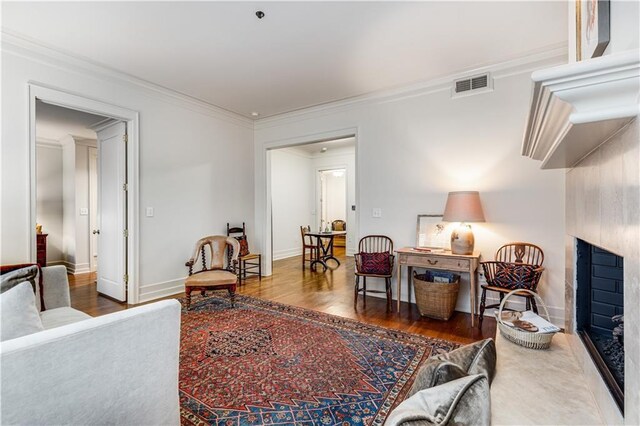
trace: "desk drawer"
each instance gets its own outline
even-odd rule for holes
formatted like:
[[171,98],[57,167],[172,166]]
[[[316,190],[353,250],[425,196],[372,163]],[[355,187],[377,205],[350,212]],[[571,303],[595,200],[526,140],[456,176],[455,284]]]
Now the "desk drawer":
[[437,256],[412,256],[400,263],[404,264],[408,264],[412,266],[456,271],[469,271],[470,261],[466,259],[461,259],[445,258]]

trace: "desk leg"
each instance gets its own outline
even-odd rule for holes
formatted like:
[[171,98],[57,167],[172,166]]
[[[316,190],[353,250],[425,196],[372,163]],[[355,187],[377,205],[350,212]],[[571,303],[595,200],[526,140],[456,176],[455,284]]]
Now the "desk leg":
[[411,309],[411,297],[412,287],[413,267],[408,265],[407,269],[408,273],[407,280],[407,286],[409,309]]
[[475,327],[476,311],[476,294],[477,290],[476,279],[476,270],[472,267],[470,273],[470,299],[471,307],[470,305],[471,315],[471,323],[472,327]]
[[402,267],[400,263],[398,261],[397,268],[397,312],[400,313],[401,303],[401,280],[402,282],[401,275]]

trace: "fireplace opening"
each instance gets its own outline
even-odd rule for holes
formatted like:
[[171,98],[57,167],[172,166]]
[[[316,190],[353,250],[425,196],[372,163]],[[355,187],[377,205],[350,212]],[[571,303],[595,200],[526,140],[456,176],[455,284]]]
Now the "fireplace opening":
[[623,258],[605,250],[578,239],[577,244],[577,254],[576,277],[577,282],[576,299],[576,320],[577,330],[593,360],[622,413],[624,413],[624,307]]

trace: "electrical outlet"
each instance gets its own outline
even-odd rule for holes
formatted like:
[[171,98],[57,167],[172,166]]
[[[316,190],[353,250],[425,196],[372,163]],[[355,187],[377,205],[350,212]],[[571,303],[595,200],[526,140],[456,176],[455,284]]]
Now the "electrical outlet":
[[80,208],[80,215],[88,215],[89,211],[88,208]]
[[375,218],[381,218],[382,216],[382,212],[381,208],[373,208],[372,211],[372,217]]
[[154,208],[152,207],[147,207],[146,210],[146,217],[153,217],[154,215]]

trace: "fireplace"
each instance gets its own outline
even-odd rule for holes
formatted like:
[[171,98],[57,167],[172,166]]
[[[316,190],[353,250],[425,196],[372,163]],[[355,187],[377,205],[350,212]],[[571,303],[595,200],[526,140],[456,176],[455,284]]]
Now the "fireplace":
[[578,239],[577,244],[576,275],[576,325],[577,331],[619,408],[624,413],[624,301],[624,281],[623,258],[603,249]]

